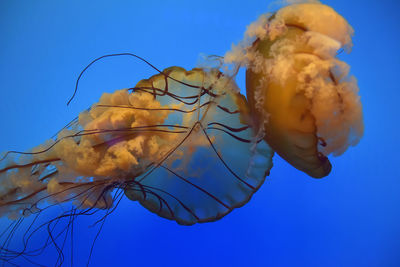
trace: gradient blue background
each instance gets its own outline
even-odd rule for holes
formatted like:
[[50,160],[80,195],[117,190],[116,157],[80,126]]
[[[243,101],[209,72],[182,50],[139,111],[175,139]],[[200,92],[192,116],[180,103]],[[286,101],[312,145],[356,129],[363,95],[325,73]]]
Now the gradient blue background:
[[[270,176],[248,204],[217,222],[186,227],[158,217],[134,202],[124,201],[116,212],[108,219],[96,245],[90,266],[221,266],[400,266],[400,226],[399,115],[399,75],[400,59],[399,46],[400,22],[398,15],[400,3],[396,0],[323,1],[333,7],[348,20],[355,30],[353,53],[340,56],[352,66],[352,73],[358,78],[364,111],[365,134],[359,145],[338,158],[332,158],[333,171],[326,179],[315,180],[294,169],[277,156]],[[104,54],[120,52],[132,52],[144,57],[159,68],[177,65],[190,69],[195,66],[199,53],[223,55],[233,43],[241,39],[247,25],[268,10],[269,1],[213,1],[209,0],[195,1],[24,1],[0,0],[0,150],[25,150],[44,141],[80,112],[99,99],[100,94],[133,85],[141,79],[156,73],[143,63],[130,58],[108,59],[89,70],[83,80],[76,98],[68,108],[66,103],[73,91],[75,81],[81,69],[93,59]],[[92,242],[82,233],[76,240],[81,244]],[[86,263],[86,254],[78,254],[75,259]],[[244,89],[243,76],[238,77],[239,86]]]

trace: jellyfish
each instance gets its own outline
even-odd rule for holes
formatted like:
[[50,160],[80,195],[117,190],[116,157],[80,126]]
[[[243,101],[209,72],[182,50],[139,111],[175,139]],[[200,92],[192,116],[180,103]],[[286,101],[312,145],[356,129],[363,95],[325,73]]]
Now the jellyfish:
[[271,168],[273,152],[265,141],[254,133],[247,102],[232,79],[215,69],[195,69],[188,71],[179,67],[170,67],[131,88],[103,94],[99,101],[83,112],[53,138],[25,153],[8,152],[1,158],[0,177],[0,214],[20,223],[25,217],[36,216],[63,205],[65,210],[55,218],[37,226],[33,224],[25,235],[23,251],[15,251],[5,246],[0,249],[2,259],[10,261],[21,255],[32,255],[38,248],[29,250],[27,244],[37,228],[52,227],[61,219],[69,221],[66,227],[59,231],[49,231],[50,240],[45,245],[58,247],[77,215],[89,214],[104,210],[108,213],[115,209],[123,196],[133,201],[137,201],[149,211],[183,225],[215,221],[248,202],[252,196],[263,183]]
[[357,145],[363,133],[362,109],[356,79],[349,74],[349,65],[337,58],[338,50],[351,51],[353,30],[346,20],[329,6],[314,1],[289,5],[272,14],[264,14],[254,23],[249,26],[243,41],[226,54],[225,62],[246,66],[246,91],[250,109],[256,121],[257,128],[264,133],[265,141],[284,159],[296,168],[315,178],[325,177],[330,173],[332,166],[326,155],[340,156],[350,146]]
[[[52,138],[27,152],[9,151],[0,156],[0,216],[14,220],[0,237],[5,236],[0,249],[0,259],[11,263],[18,258],[33,257],[52,245],[58,253],[56,265],[62,265],[64,243],[78,216],[98,214],[101,210],[105,212],[95,224],[103,222],[117,207],[123,197],[138,203],[151,212],[182,225],[191,225],[219,220],[236,208],[243,206],[262,185],[272,166],[274,151],[294,167],[314,178],[327,177],[332,167],[327,155],[338,156],[358,143],[363,133],[362,110],[356,79],[349,74],[349,66],[337,57],[341,50],[351,51],[353,30],[347,21],[329,6],[314,1],[289,5],[271,14],[265,14],[249,26],[244,39],[223,57],[215,57],[220,64],[187,70],[174,66],[159,72],[152,77],[142,80],[134,87],[103,94],[99,101],[83,112]],[[31,217],[22,239],[22,250],[11,248],[14,233]],[[234,79],[240,67],[246,67],[246,97],[242,95]],[[30,241],[40,229],[47,229],[48,237],[40,247],[30,247]],[[59,211],[54,217],[39,223],[38,217],[54,210]]]

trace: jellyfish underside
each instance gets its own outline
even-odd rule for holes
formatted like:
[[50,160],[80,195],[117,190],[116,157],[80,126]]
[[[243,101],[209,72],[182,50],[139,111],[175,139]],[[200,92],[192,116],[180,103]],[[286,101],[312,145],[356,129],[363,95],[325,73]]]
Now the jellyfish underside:
[[[264,140],[257,140],[246,118],[248,113],[246,101],[230,78],[215,70],[208,72],[198,69],[187,71],[178,67],[170,67],[159,74],[138,83],[136,87],[103,95],[99,102],[80,114],[79,118],[59,133],[56,140],[51,140],[16,159],[13,163],[4,163],[13,155],[7,154],[0,172],[3,185],[0,207],[1,214],[16,218],[38,212],[49,203],[73,202],[77,209],[110,209],[114,206],[113,189],[121,189],[130,200],[137,200],[146,208],[162,217],[174,220],[180,224],[188,225],[220,219],[232,210],[248,202],[251,196],[262,184],[271,167],[272,152]],[[19,181],[14,180],[19,176]]]
[[[272,165],[273,152],[264,140],[257,138],[249,121],[249,112],[246,100],[239,92],[233,80],[216,70],[205,71],[199,68],[188,71],[178,67],[171,67],[148,79],[140,81],[135,87],[110,94],[104,94],[99,101],[60,131],[55,139],[50,140],[26,153],[8,152],[2,157],[0,169],[0,210],[1,216],[8,216],[13,221],[2,235],[4,239],[0,249],[0,259],[11,263],[18,258],[34,257],[40,254],[47,248],[53,246],[58,251],[57,265],[65,261],[60,243],[64,244],[77,216],[98,214],[102,210],[106,211],[96,222],[104,221],[116,208],[124,195],[130,200],[137,201],[148,210],[160,216],[184,225],[214,221],[220,219],[233,210],[245,204],[263,183]],[[9,242],[20,227],[27,227],[22,242],[22,249],[15,248]],[[33,247],[31,243],[32,236],[38,235],[41,231],[48,231],[48,237],[39,247]],[[52,214],[58,212],[57,216],[48,219],[40,214]]]

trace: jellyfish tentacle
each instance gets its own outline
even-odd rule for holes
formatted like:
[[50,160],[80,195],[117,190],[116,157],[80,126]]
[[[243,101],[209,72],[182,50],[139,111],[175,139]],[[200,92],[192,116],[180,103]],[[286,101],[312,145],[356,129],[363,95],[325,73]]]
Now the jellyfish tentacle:
[[186,84],[183,82],[170,77],[164,72],[160,70],[148,61],[145,59],[135,54],[131,53],[116,53],[114,54],[110,54],[104,55],[95,59],[86,66],[79,74],[75,84],[75,88],[73,94],[69,100],[68,99],[67,106],[68,106],[74,98],[77,92],[80,80],[85,72],[95,63],[105,58],[114,57],[127,56],[136,58],[143,62],[155,70],[159,73],[165,76],[165,78],[169,78],[174,80],[185,85],[186,86],[190,87],[194,86],[189,83]]
[[221,131],[229,135],[237,140],[248,143],[252,142],[251,141],[251,140],[240,138],[242,137],[239,137],[228,131],[227,130],[216,127],[208,127],[205,129],[210,130],[216,130]]
[[152,68],[161,73],[161,71],[149,62],[143,58],[139,56],[132,53],[115,53],[117,54],[112,54],[104,55],[98,58],[97,58],[91,62],[82,70],[77,79],[74,92],[72,96],[67,103],[68,106],[75,96],[79,85],[79,82],[81,78],[88,68],[90,68],[93,64],[102,59],[110,57],[127,56],[133,57],[138,59],[142,61],[148,65]]

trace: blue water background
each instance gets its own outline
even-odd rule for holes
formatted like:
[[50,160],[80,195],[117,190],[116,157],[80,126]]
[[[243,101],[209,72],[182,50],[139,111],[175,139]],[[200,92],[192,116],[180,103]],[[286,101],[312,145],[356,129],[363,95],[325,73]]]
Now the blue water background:
[[[355,30],[353,53],[340,57],[351,65],[351,71],[358,79],[364,112],[365,134],[359,145],[350,149],[341,157],[331,159],[334,168],[329,176],[320,180],[315,180],[298,171],[276,156],[271,174],[249,203],[217,222],[185,227],[152,214],[135,202],[124,201],[115,213],[107,219],[92,256],[91,266],[343,266],[400,266],[400,228],[399,113],[400,21],[397,16],[400,4],[397,0],[357,0],[351,1],[332,0],[323,2],[332,6],[349,21]],[[190,69],[196,65],[199,53],[223,55],[233,43],[241,39],[247,25],[269,9],[269,1],[204,0],[200,1],[76,1],[24,1],[0,0],[0,150],[25,150],[43,142],[83,110],[98,100],[102,93],[133,86],[137,81],[155,74],[155,70],[132,58],[107,59],[90,69],[84,78],[75,100],[67,108],[66,103],[73,92],[75,81],[81,69],[93,59],[105,54],[121,52],[132,52],[144,57],[160,69],[174,65]],[[93,242],[83,234],[75,238],[78,245]],[[87,253],[77,253],[75,262],[86,262]],[[242,72],[238,78],[239,86],[245,91]]]

